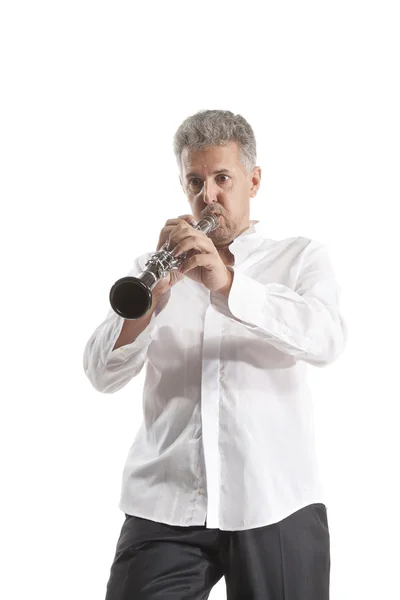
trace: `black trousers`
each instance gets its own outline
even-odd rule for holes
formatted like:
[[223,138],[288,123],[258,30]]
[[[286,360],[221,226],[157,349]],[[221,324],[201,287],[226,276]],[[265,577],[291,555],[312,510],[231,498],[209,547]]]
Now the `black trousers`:
[[267,526],[241,531],[224,531],[198,526],[185,527],[168,525],[133,516],[126,515],[117,544],[115,556],[110,571],[105,600],[206,600],[215,584],[224,576],[226,584],[227,600],[329,600],[330,558],[330,537],[325,504],[318,503],[304,507],[281,521]]

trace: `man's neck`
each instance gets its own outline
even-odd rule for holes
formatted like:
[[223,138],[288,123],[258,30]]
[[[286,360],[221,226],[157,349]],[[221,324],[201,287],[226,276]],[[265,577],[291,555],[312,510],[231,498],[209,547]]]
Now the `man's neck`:
[[218,249],[218,252],[222,260],[226,266],[233,266],[234,264],[234,255],[230,252],[229,247],[228,245],[227,247],[221,248]]
[[[234,256],[230,250],[229,251],[229,247],[234,240],[233,240],[224,246],[218,247],[218,252],[221,258],[226,266],[233,266],[235,262]],[[238,237],[243,233],[250,227],[250,222],[247,226],[240,230],[236,237]]]

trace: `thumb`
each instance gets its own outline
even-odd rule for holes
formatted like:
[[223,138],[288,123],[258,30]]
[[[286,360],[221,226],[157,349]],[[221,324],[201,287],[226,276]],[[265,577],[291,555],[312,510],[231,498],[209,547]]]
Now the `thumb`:
[[197,222],[193,216],[194,215],[190,215],[186,214],[187,215],[182,215],[177,218],[182,219],[186,221],[187,222],[192,225],[196,225]]

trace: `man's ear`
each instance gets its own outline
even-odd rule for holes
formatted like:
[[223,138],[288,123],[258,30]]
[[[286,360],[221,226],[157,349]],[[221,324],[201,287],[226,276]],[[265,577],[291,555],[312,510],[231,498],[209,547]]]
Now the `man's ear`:
[[256,166],[253,170],[252,177],[251,182],[252,180],[252,186],[250,192],[250,197],[255,197],[259,189],[261,181],[261,168]]

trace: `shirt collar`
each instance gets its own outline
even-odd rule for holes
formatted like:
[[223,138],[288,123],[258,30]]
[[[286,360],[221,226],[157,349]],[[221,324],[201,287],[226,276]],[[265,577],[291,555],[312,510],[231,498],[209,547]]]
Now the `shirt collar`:
[[258,225],[259,221],[255,220],[251,220],[248,228],[235,238],[229,246],[229,250],[235,257],[235,267],[239,264],[259,245],[262,240],[260,234]]

